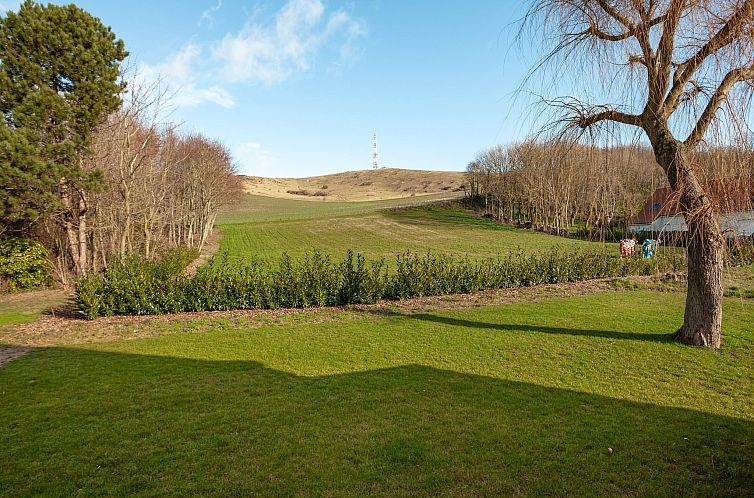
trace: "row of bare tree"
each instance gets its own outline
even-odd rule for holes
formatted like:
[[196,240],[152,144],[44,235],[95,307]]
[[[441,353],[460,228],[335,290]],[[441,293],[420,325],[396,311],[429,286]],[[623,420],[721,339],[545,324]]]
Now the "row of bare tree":
[[482,152],[468,165],[467,174],[470,194],[480,201],[486,211],[509,223],[528,224],[537,229],[557,233],[564,233],[578,226],[594,237],[603,238],[617,226],[625,226],[628,220],[639,212],[652,190],[663,185],[662,175],[649,149],[637,146],[607,147],[601,148],[561,143],[543,143],[528,141],[508,146],[497,146]]
[[97,187],[70,189],[64,199],[65,209],[61,220],[52,220],[45,224],[43,237],[52,249],[57,276],[64,282],[72,275],[80,275],[106,267],[111,257],[137,253],[150,258],[163,249],[182,246],[201,250],[211,234],[219,211],[240,196],[242,189],[231,156],[226,147],[199,134],[180,134],[174,125],[161,123],[160,116],[164,114],[164,97],[149,89],[133,88],[120,109],[109,116],[95,132],[89,156],[82,158],[84,169],[95,173]]
[[[497,146],[479,153],[467,168],[468,193],[489,213],[507,223],[526,224],[543,231],[565,234],[577,227],[587,236],[603,240],[618,231],[625,234],[632,217],[639,213],[654,189],[666,186],[668,182],[649,148],[640,146],[593,147],[563,142],[546,143],[528,141],[508,146]],[[688,156],[697,166],[698,176],[702,184],[708,187],[708,197],[719,213],[739,211],[749,202],[747,185],[754,174],[754,157],[750,143],[733,147],[703,147]]]

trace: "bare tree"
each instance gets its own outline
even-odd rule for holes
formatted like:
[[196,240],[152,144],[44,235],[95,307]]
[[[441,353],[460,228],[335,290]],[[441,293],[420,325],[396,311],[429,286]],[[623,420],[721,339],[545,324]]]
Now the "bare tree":
[[748,105],[754,88],[753,37],[754,0],[536,0],[523,22],[522,36],[531,31],[546,40],[549,46],[540,67],[547,67],[549,62],[557,61],[561,67],[577,69],[583,77],[584,67],[575,68],[574,63],[590,64],[600,73],[595,90],[611,103],[594,104],[594,92],[587,98],[566,97],[549,101],[559,112],[558,124],[561,130],[581,132],[603,128],[608,124],[630,127],[643,131],[652,147],[656,159],[676,194],[689,231],[688,251],[688,289],[683,326],[674,335],[675,339],[685,344],[719,348],[721,341],[724,242],[710,195],[703,180],[700,165],[694,161],[693,153],[703,142],[734,141],[747,131],[745,123],[750,116]]
[[497,146],[479,153],[467,169],[468,193],[487,212],[508,223],[528,223],[533,228],[552,233],[566,234],[575,229],[592,239],[613,238],[616,230],[627,231],[627,221],[637,214],[655,185],[652,180],[658,167],[650,150],[643,146],[601,147],[561,143],[528,141],[507,146]]

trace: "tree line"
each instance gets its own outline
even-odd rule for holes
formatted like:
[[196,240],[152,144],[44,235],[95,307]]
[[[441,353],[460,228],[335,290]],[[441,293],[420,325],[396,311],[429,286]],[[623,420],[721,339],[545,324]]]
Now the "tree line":
[[[503,222],[528,226],[542,231],[564,235],[573,234],[596,240],[607,240],[626,236],[632,218],[639,213],[655,189],[667,186],[668,182],[649,147],[640,145],[594,146],[558,141],[545,142],[530,140],[510,145],[499,145],[478,153],[466,170],[469,197],[472,203]],[[708,187],[708,196],[719,213],[743,209],[750,199],[738,199],[739,194],[745,195],[749,191],[746,185],[754,176],[754,157],[752,144],[740,144],[736,146],[720,147],[705,146],[688,154],[690,160],[696,165],[701,183]]]
[[590,238],[608,239],[616,229],[625,231],[628,220],[639,212],[652,190],[664,184],[661,174],[650,150],[641,146],[597,147],[559,142],[545,143],[531,140],[506,146],[499,145],[479,153],[467,168],[468,192],[480,207],[505,222],[518,224],[553,233],[567,234],[577,229]]
[[122,65],[128,54],[122,41],[103,22],[76,6],[41,5],[29,0],[0,19],[0,181],[4,194],[0,208],[0,236],[30,237],[43,243],[48,250],[58,279],[62,281],[106,267],[111,257],[137,253],[149,258],[167,248],[184,247],[201,249],[209,237],[219,210],[242,191],[229,150],[220,143],[196,133],[181,133],[174,124],[161,122],[170,99],[156,86],[140,86],[126,76]]

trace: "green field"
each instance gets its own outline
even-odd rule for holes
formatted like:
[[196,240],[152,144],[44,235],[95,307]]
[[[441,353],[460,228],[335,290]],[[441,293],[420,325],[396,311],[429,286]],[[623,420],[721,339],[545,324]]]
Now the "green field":
[[[597,244],[508,227],[466,212],[459,207],[446,205],[409,206],[420,198],[351,203],[331,203],[268,198],[248,195],[242,206],[224,215],[219,221],[221,232],[220,248],[233,257],[246,258],[277,258],[284,253],[297,257],[315,250],[341,259],[349,248],[372,258],[393,258],[398,254],[408,250],[420,253],[432,251],[476,258],[503,255],[513,251],[546,251],[558,246],[566,249],[593,246]],[[428,196],[429,201],[438,196]]]
[[206,318],[194,321],[132,323],[128,328],[150,327],[163,333],[162,337],[35,350],[1,368],[0,495],[96,495],[437,496],[565,495],[596,496],[747,495],[754,484],[754,332],[751,327],[754,302],[729,299],[725,304],[725,348],[721,351],[694,349],[670,342],[666,334],[679,325],[683,295],[670,292],[625,291],[472,309],[401,314],[332,312],[322,321],[313,310],[265,325],[252,319]]
[[[754,484],[754,299],[747,297],[754,286],[754,267],[727,270],[723,349],[716,351],[688,347],[672,342],[669,335],[682,323],[684,283],[630,279],[503,291],[501,295],[449,296],[344,309],[207,313],[174,316],[103,318],[92,322],[38,315],[66,302],[65,293],[49,291],[0,297],[0,360],[33,350],[0,366],[0,496],[77,495],[132,496],[749,496]],[[223,218],[221,246],[235,257],[274,257],[286,252],[296,255],[315,249],[337,256],[352,248],[375,258],[407,250],[431,250],[478,257],[518,250],[589,247],[589,243],[505,227],[448,205],[396,208],[407,200],[372,203],[323,203],[249,197],[246,204]]]

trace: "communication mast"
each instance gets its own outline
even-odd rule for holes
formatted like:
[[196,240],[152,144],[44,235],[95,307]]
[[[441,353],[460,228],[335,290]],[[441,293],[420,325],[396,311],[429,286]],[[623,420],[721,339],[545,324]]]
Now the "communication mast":
[[377,138],[376,131],[373,136],[373,169],[378,169],[379,165],[378,151],[377,142]]

